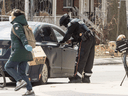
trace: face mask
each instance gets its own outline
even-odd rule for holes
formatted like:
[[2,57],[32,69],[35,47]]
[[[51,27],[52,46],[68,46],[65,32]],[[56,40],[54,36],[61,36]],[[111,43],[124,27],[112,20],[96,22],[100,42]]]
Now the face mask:
[[9,16],[9,22],[12,22],[12,16]]

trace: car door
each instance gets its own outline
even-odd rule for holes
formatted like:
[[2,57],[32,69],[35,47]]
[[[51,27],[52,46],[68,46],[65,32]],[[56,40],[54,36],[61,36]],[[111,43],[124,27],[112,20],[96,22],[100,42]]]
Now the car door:
[[[61,71],[62,77],[66,77],[71,76],[74,74],[74,68],[76,55],[77,51],[75,49],[68,45],[64,45],[66,46],[60,47],[61,49],[61,54],[62,52],[61,57],[62,55],[61,59],[62,58],[61,62],[62,60],[61,65]],[[62,32],[60,29],[53,27],[53,30],[57,38],[58,42],[63,39],[63,34],[61,34]]]
[[53,31],[49,25],[43,25],[39,27],[41,29],[38,29],[38,34],[36,36],[36,41],[41,43],[42,45],[42,47],[44,51],[45,52],[48,59],[50,70],[50,77],[61,77],[61,61],[62,63],[61,58],[61,50],[57,44],[58,42],[55,35]]

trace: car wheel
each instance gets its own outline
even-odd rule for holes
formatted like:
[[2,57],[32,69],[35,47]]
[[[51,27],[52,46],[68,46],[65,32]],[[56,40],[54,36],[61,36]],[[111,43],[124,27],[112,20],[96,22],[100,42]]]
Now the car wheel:
[[16,81],[13,77],[9,77],[9,78],[12,82],[16,82]]
[[47,61],[44,65],[43,63],[42,73],[41,71],[41,77],[39,81],[39,84],[46,84],[48,79],[48,66]]

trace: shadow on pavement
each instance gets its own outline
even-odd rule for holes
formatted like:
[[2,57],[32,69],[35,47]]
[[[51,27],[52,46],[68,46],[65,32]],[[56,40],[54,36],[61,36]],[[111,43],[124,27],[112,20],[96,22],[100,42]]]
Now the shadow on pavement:
[[[8,87],[15,88],[16,84],[15,82],[6,82],[6,87]],[[47,84],[43,84],[42,85],[46,85],[57,84],[68,84],[68,82],[47,82]],[[42,84],[39,84],[36,82],[32,83],[32,86],[38,86]]]
[[[68,84],[68,82],[48,82],[46,84],[42,84],[42,85],[46,85],[59,84]],[[35,86],[40,86],[41,84],[36,83],[32,83],[33,88]]]
[[49,82],[46,84],[68,84],[68,82]]
[[6,87],[12,87],[12,88],[16,86],[16,83],[12,82],[7,82],[6,85]]

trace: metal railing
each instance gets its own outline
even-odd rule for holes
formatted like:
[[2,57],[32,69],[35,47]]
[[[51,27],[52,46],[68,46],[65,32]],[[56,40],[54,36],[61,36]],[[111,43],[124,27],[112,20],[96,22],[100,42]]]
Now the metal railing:
[[9,21],[9,16],[7,15],[0,15],[0,21]]

